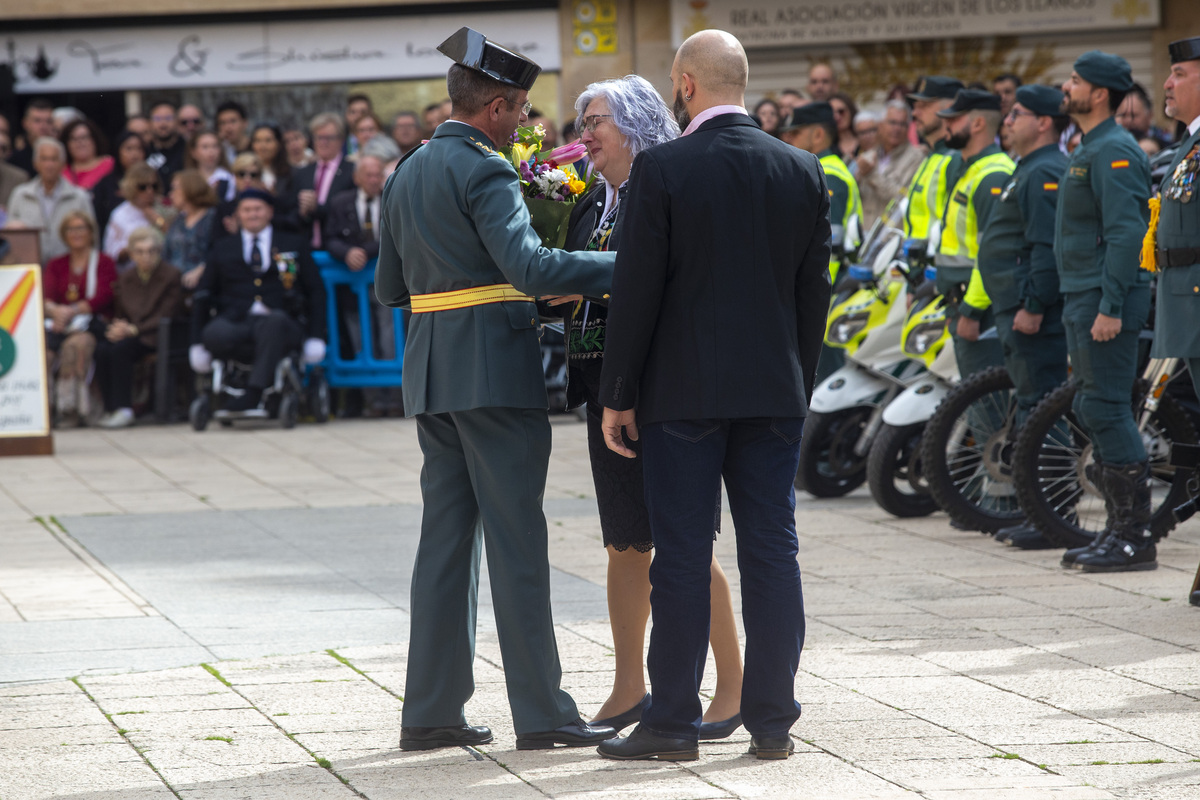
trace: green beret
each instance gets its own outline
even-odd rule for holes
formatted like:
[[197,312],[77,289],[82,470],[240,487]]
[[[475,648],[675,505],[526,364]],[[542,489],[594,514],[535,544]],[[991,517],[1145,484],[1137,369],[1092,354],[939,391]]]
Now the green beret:
[[1047,86],[1030,84],[1019,87],[1016,92],[1016,101],[1033,113],[1040,116],[1062,116],[1064,95],[1061,90]]
[[822,124],[831,125],[835,124],[835,116],[831,104],[827,102],[813,102],[795,108],[780,127],[780,131],[788,131],[811,125]]
[[1133,85],[1130,65],[1123,57],[1095,50],[1084,53],[1074,63],[1074,71],[1082,78],[1095,86],[1124,92],[1128,92]]

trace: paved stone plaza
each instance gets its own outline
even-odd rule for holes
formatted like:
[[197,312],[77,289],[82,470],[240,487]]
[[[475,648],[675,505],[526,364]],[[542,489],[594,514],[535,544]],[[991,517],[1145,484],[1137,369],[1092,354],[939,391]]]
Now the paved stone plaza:
[[[759,762],[747,755],[744,729],[725,742],[703,745],[698,763],[605,762],[592,749],[516,752],[486,588],[482,589],[476,691],[467,716],[495,729],[493,746],[409,754],[397,750],[406,658],[408,576],[418,535],[420,454],[412,421],[386,420],[195,432],[184,426],[68,431],[56,435],[56,457],[0,459],[0,800],[71,797],[79,800],[389,798],[901,798],[1014,800],[1107,798],[1200,799],[1200,612],[1185,600],[1200,553],[1200,523],[1190,522],[1160,546],[1157,572],[1091,576],[1059,569],[1057,552],[1013,552],[978,534],[951,530],[944,516],[898,521],[878,509],[863,490],[836,502],[800,498],[797,516],[809,630],[796,691],[805,713],[793,730],[798,753],[785,762]],[[605,608],[605,569],[582,424],[557,416],[547,499],[556,619],[566,687],[589,715],[608,694],[612,653]],[[728,518],[716,548],[738,594],[733,528]]]

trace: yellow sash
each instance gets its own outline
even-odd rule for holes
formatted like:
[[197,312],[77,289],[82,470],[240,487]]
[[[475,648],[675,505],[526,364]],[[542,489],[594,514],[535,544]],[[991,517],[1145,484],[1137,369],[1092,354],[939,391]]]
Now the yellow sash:
[[419,313],[466,308],[473,306],[510,301],[523,301],[534,302],[533,298],[522,293],[510,284],[498,284],[451,291],[411,296],[411,309],[413,313]]

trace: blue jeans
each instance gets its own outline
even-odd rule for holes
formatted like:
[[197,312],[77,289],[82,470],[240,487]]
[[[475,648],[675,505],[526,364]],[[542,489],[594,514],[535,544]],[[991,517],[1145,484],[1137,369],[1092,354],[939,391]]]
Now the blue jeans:
[[646,501],[656,548],[650,571],[653,624],[647,662],[653,701],[643,718],[644,727],[661,736],[697,740],[703,711],[698,694],[708,648],[713,517],[711,500],[724,478],[736,533],[746,645],[741,711],[745,728],[754,735],[785,734],[800,716],[801,706],[795,699],[794,683],[805,632],[793,485],[798,465],[803,418],[752,418],[670,421],[642,426]]

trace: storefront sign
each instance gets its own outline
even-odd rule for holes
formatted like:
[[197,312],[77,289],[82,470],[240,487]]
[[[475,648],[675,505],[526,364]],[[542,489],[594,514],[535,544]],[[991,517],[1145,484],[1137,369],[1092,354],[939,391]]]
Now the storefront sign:
[[35,265],[0,266],[0,454],[6,454],[8,439],[24,437],[49,437],[48,397],[40,272],[39,265]]
[[561,68],[558,15],[554,9],[502,12],[203,25],[103,28],[0,34],[0,58],[14,64],[19,94],[83,91],[371,81],[437,77],[445,75],[449,62],[435,47],[461,26],[468,25],[485,33],[488,37],[535,60],[547,72]]
[[1160,0],[760,0],[672,0],[672,27],[676,44],[699,30],[716,27],[735,34],[745,47],[764,47],[977,36],[993,36],[1158,26],[1160,19]]

